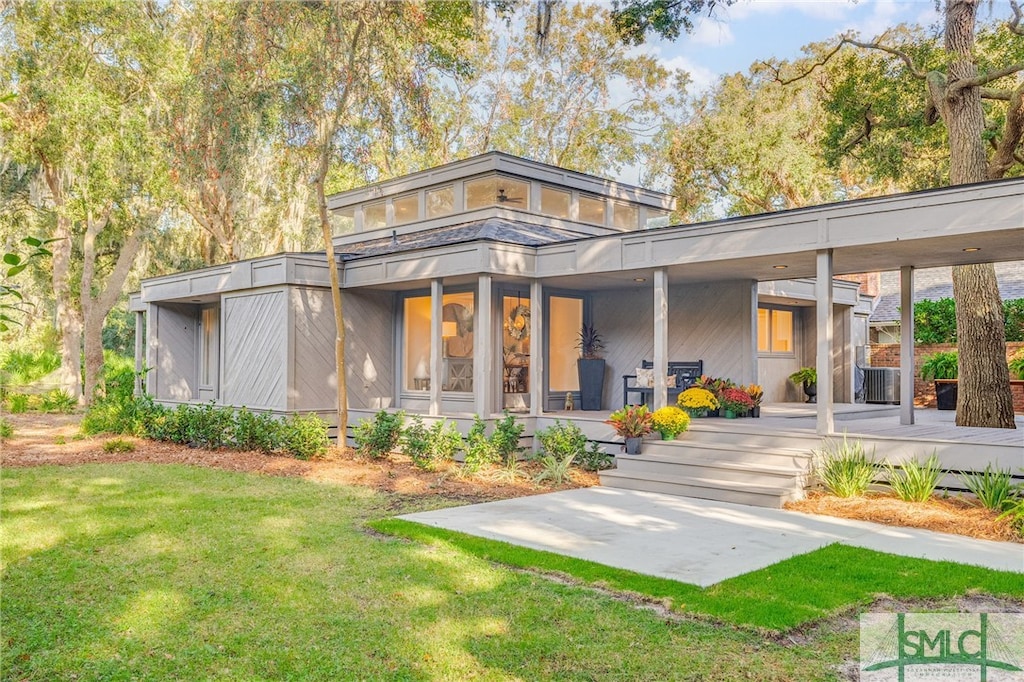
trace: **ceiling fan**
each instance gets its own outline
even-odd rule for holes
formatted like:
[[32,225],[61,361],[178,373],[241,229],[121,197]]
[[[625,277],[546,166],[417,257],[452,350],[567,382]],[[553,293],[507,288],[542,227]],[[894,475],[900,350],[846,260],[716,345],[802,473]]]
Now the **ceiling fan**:
[[524,199],[520,198],[509,197],[505,192],[505,188],[499,188],[498,193],[496,198],[499,203],[522,203]]

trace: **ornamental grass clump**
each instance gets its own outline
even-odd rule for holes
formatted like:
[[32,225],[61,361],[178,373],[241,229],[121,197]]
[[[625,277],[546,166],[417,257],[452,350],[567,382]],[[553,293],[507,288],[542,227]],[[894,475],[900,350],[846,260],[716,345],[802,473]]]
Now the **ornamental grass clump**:
[[865,494],[876,473],[876,465],[874,461],[874,451],[868,456],[860,440],[849,442],[845,435],[841,444],[828,439],[821,451],[814,451],[816,458],[815,466],[818,479],[827,490],[838,497],[857,497]]
[[664,440],[672,440],[679,434],[688,430],[690,423],[690,415],[682,409],[676,406],[667,406],[658,409],[652,415],[652,422],[654,430],[660,432]]
[[993,469],[990,463],[983,472],[967,473],[961,474],[960,478],[969,491],[975,496],[984,508],[994,511],[1002,511],[1011,505],[1020,492],[1018,487],[1013,484],[1011,471]]
[[718,401],[712,392],[706,389],[697,387],[692,387],[682,392],[677,399],[677,405],[691,416],[701,416],[706,414],[710,411],[718,409],[720,405]]
[[943,474],[942,473],[937,455],[933,454],[922,464],[916,460],[907,461],[899,468],[888,462],[884,465],[888,479],[888,484],[897,498],[907,502],[923,502],[929,500]]

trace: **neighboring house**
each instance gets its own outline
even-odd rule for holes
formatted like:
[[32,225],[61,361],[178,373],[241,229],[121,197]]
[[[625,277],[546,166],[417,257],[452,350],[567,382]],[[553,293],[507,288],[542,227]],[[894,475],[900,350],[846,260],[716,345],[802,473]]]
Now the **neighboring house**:
[[[900,279],[899,272],[890,272],[880,273],[879,296],[870,317],[870,338],[873,343],[900,343]],[[924,300],[939,300],[945,298],[953,298],[953,288],[950,267],[924,269],[916,271],[914,277],[914,303]],[[996,263],[994,267],[1002,300],[1024,299],[1024,261]]]
[[[335,243],[345,302],[347,382],[350,407],[359,417],[385,407],[427,414],[492,415],[507,407],[535,415],[564,408],[566,393],[577,393],[576,342],[581,325],[594,325],[605,340],[607,369],[603,406],[607,410],[623,404],[621,375],[631,374],[644,358],[663,366],[669,361],[703,360],[705,374],[764,385],[767,402],[800,399],[785,377],[800,366],[833,367],[831,378],[818,380],[838,402],[852,402],[856,347],[866,343],[866,313],[854,282],[832,280],[832,276],[918,264],[926,266],[1005,258],[1024,242],[1020,179],[681,226],[667,225],[673,199],[668,195],[493,152],[333,196],[329,202],[339,228]],[[272,256],[145,280],[132,306],[146,320],[147,391],[163,403],[210,401],[277,412],[318,411],[328,416],[335,407],[334,322],[323,252]],[[663,378],[659,375],[655,403],[663,402]]]

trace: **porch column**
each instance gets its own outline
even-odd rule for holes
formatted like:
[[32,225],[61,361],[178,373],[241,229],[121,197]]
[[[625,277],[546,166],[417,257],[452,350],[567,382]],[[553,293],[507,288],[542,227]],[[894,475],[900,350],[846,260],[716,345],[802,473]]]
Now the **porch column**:
[[442,412],[442,391],[444,380],[444,359],[443,318],[443,285],[441,279],[433,279],[431,283],[430,371],[429,394],[429,404],[428,413],[433,416],[440,416]]
[[911,425],[915,423],[914,400],[915,375],[914,366],[914,318],[913,313],[914,291],[914,268],[910,266],[903,266],[900,271],[901,277],[900,285],[901,313],[900,340],[901,345],[900,356],[900,425]]
[[834,431],[833,380],[833,359],[832,355],[834,315],[833,308],[833,253],[830,248],[816,252],[816,324],[817,418],[817,434],[822,435],[831,435]]
[[492,309],[492,278],[490,274],[480,274],[478,281],[478,288],[474,334],[474,363],[473,367],[474,377],[475,412],[485,419],[492,413],[491,400],[494,385],[493,336],[492,324],[493,320]]
[[529,371],[530,399],[530,416],[540,416],[544,410],[544,379],[543,308],[543,294],[542,283],[538,280],[531,281],[530,296],[530,348]]
[[654,377],[653,398],[652,403],[654,410],[663,407],[667,404],[667,393],[666,380],[668,357],[668,292],[667,269],[663,268],[654,269],[653,278],[654,304],[653,353]]
[[145,322],[145,313],[141,311],[136,311],[135,316],[134,354],[135,364],[134,391],[134,395],[137,399],[143,396],[143,385],[144,357],[143,330]]

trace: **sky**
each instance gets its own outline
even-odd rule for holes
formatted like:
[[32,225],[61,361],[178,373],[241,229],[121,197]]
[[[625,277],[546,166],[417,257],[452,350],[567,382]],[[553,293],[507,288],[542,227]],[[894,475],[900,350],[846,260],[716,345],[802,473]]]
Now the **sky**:
[[[863,39],[874,38],[890,27],[906,22],[930,26],[940,19],[933,0],[755,0],[739,0],[732,5],[716,8],[714,18],[701,17],[692,33],[680,36],[675,42],[653,41],[641,49],[655,54],[668,66],[685,70],[690,73],[696,88],[703,89],[722,74],[746,70],[755,61],[772,57],[788,59],[801,56],[801,47],[809,43],[827,40],[847,31],[858,31]],[[992,10],[996,16],[1009,17],[1008,0],[994,0]],[[982,4],[981,17],[988,13],[987,4]]]

